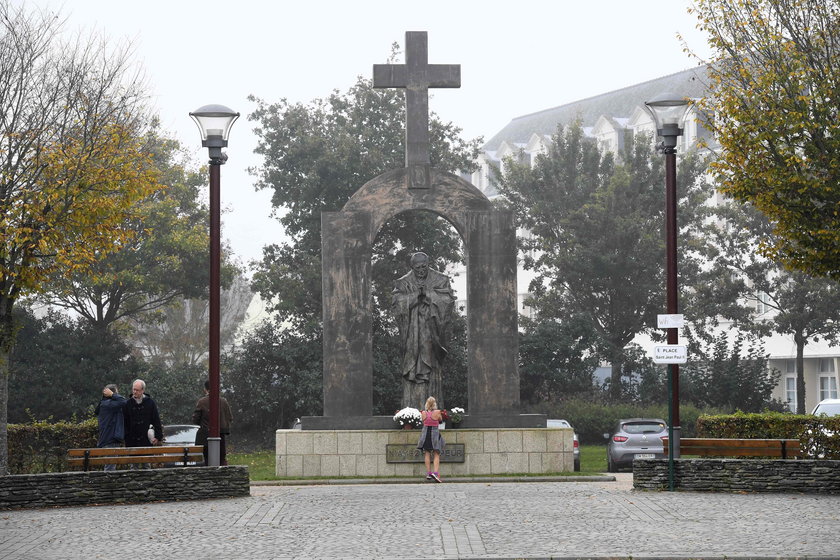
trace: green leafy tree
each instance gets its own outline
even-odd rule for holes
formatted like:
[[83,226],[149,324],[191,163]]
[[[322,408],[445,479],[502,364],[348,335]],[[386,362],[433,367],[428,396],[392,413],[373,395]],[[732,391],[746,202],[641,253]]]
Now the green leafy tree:
[[269,436],[278,428],[289,428],[296,418],[307,415],[320,415],[322,410],[322,350],[321,333],[317,330],[303,332],[272,321],[266,321],[248,334],[244,339],[238,352],[225,355],[222,371],[222,389],[231,406],[237,438],[249,439],[262,446],[272,443]]
[[[792,337],[796,346],[797,398],[797,411],[805,412],[804,348],[809,342],[821,340],[836,342],[840,336],[840,285],[831,279],[812,277],[799,271],[788,271],[779,263],[760,255],[758,249],[762,243],[775,243],[775,229],[766,216],[749,205],[731,201],[719,205],[714,211],[715,220],[708,225],[707,235],[710,242],[706,246],[707,271],[703,275],[705,281],[698,284],[698,305],[707,305],[714,301],[721,314],[733,320],[744,329],[764,335],[774,332]],[[760,305],[762,313],[755,313]]]
[[32,419],[79,420],[89,417],[101,397],[102,388],[109,383],[116,383],[124,396],[130,395],[130,384],[133,379],[143,376],[146,370],[142,361],[133,357],[130,348],[115,331],[98,331],[82,318],[75,320],[57,312],[51,312],[39,319],[26,308],[20,307],[14,311],[20,328],[19,340],[14,349],[9,387],[10,397],[8,411],[10,423],[26,422]]
[[142,377],[147,386],[146,392],[155,399],[158,406],[161,418],[163,424],[192,424],[192,416],[197,400],[204,395],[204,382],[208,377],[207,366],[203,364],[178,363],[165,365],[158,362],[145,362]]
[[[136,215],[124,225],[134,234],[114,252],[97,255],[94,262],[73,272],[72,276],[60,275],[54,279],[41,299],[51,305],[71,310],[102,330],[121,319],[145,314],[163,307],[180,298],[207,298],[209,261],[208,234],[208,209],[201,199],[201,189],[207,174],[188,169],[189,164],[178,142],[163,135],[155,121],[143,140],[144,150],[151,154],[152,164],[159,172],[157,189],[136,205]],[[228,287],[236,267],[226,258],[223,267],[223,284]]]
[[150,195],[158,183],[157,173],[138,136],[143,127],[145,89],[140,77],[132,73],[127,48],[110,50],[104,40],[81,37],[66,41],[61,35],[62,19],[51,13],[30,11],[27,6],[15,7],[7,0],[0,0],[0,107],[4,107],[0,125],[0,475],[8,473],[7,414],[10,357],[16,338],[13,308],[20,298],[42,292],[48,280],[60,275],[69,276],[129,241],[133,232],[124,225],[135,217],[136,204]]
[[[534,166],[512,160],[506,162],[504,174],[499,178],[499,189],[515,212],[519,226],[530,232],[530,236],[519,241],[526,254],[524,266],[536,271],[536,277],[530,287],[540,321],[583,321],[596,336],[591,349],[601,359],[611,364],[610,396],[615,401],[621,399],[626,347],[639,334],[649,330],[664,307],[664,159],[654,153],[649,137],[638,140],[628,138],[623,152],[617,155],[601,152],[594,141],[585,137],[580,125],[576,124],[566,129],[559,127],[546,153],[538,156]],[[682,246],[680,268],[685,283],[697,268],[690,249],[699,220],[699,209],[712,191],[702,177],[704,161],[692,154],[683,157],[678,173],[680,238]]]
[[760,412],[772,404],[771,395],[781,376],[780,371],[768,368],[768,357],[763,350],[763,345],[757,335],[741,332],[733,333],[721,332],[713,337],[711,344],[692,344],[692,360],[680,369],[686,381],[681,397],[701,407],[712,407],[729,411]]
[[770,219],[775,236],[759,245],[761,252],[787,267],[816,276],[826,276],[840,281],[840,149],[840,122],[837,112],[840,101],[840,4],[835,0],[696,0],[693,10],[713,49],[710,71],[710,92],[699,105],[715,117],[708,123],[722,149],[711,167],[721,191],[740,201],[750,203]]
[[591,397],[595,392],[596,387],[593,373],[598,364],[598,359],[591,351],[596,341],[587,319],[572,317],[562,322],[554,320],[539,321],[524,320],[524,330],[520,339],[520,361],[519,365],[521,402],[534,404],[544,401],[559,402],[572,396]]
[[[405,113],[403,95],[400,91],[373,89],[370,80],[361,78],[345,93],[336,92],[307,104],[291,104],[285,100],[271,104],[252,97],[258,107],[249,118],[257,123],[258,146],[256,152],[264,157],[263,164],[252,172],[258,177],[258,188],[273,189],[273,205],[290,241],[264,248],[262,263],[257,266],[252,285],[266,301],[271,301],[283,322],[302,332],[320,335],[321,313],[321,211],[338,211],[363,184],[388,170],[404,166],[404,127]],[[373,306],[378,317],[374,320],[374,349],[389,354],[375,356],[375,394],[377,398],[393,395],[393,340],[377,340],[397,337],[396,327],[384,311],[390,307],[390,293],[393,281],[407,271],[410,254],[421,249],[431,256],[437,269],[442,270],[462,259],[461,242],[455,230],[441,218],[427,213],[409,213],[396,216],[384,225],[374,244],[372,266]],[[466,142],[460,139],[460,128],[441,122],[433,113],[430,118],[431,162],[435,168],[447,171],[468,170],[474,166],[480,140]],[[374,406],[390,413],[394,404],[379,401]]]

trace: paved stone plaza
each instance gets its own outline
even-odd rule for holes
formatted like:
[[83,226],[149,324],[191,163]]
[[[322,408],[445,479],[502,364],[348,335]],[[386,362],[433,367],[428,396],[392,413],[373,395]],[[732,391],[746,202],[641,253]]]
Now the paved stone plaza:
[[286,486],[252,486],[250,497],[207,501],[9,511],[0,511],[0,559],[116,558],[128,556],[140,558],[301,559],[578,558],[840,558],[840,496],[769,494],[716,494],[631,491],[628,474],[620,474],[617,482],[443,483]]

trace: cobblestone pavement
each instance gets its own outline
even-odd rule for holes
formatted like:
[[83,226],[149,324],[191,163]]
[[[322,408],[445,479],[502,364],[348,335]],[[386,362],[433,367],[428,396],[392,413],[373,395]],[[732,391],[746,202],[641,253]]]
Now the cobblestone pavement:
[[30,510],[0,511],[0,559],[136,558],[295,559],[584,558],[840,558],[840,496],[675,493],[632,491],[625,477],[615,482],[446,483],[297,486],[251,486],[251,497],[203,501]]

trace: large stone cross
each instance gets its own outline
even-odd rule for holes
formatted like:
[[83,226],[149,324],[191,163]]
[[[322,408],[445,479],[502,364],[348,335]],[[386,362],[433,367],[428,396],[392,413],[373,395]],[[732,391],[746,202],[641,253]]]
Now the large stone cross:
[[428,64],[428,45],[427,32],[406,32],[406,64],[376,64],[373,68],[373,84],[375,88],[406,88],[406,163],[408,183],[409,188],[430,188],[430,177],[428,88],[460,88],[460,64]]

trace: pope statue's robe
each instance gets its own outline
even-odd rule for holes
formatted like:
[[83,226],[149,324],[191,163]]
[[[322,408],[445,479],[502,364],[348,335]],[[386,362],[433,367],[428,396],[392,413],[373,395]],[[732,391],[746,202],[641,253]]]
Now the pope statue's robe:
[[404,355],[401,367],[401,374],[403,378],[403,394],[402,405],[421,409],[429,396],[435,396],[439,408],[443,409],[442,363],[448,351],[446,347],[446,331],[450,321],[455,300],[448,275],[429,269],[425,279],[418,278],[413,270],[396,281],[392,294],[394,311],[399,327]]

